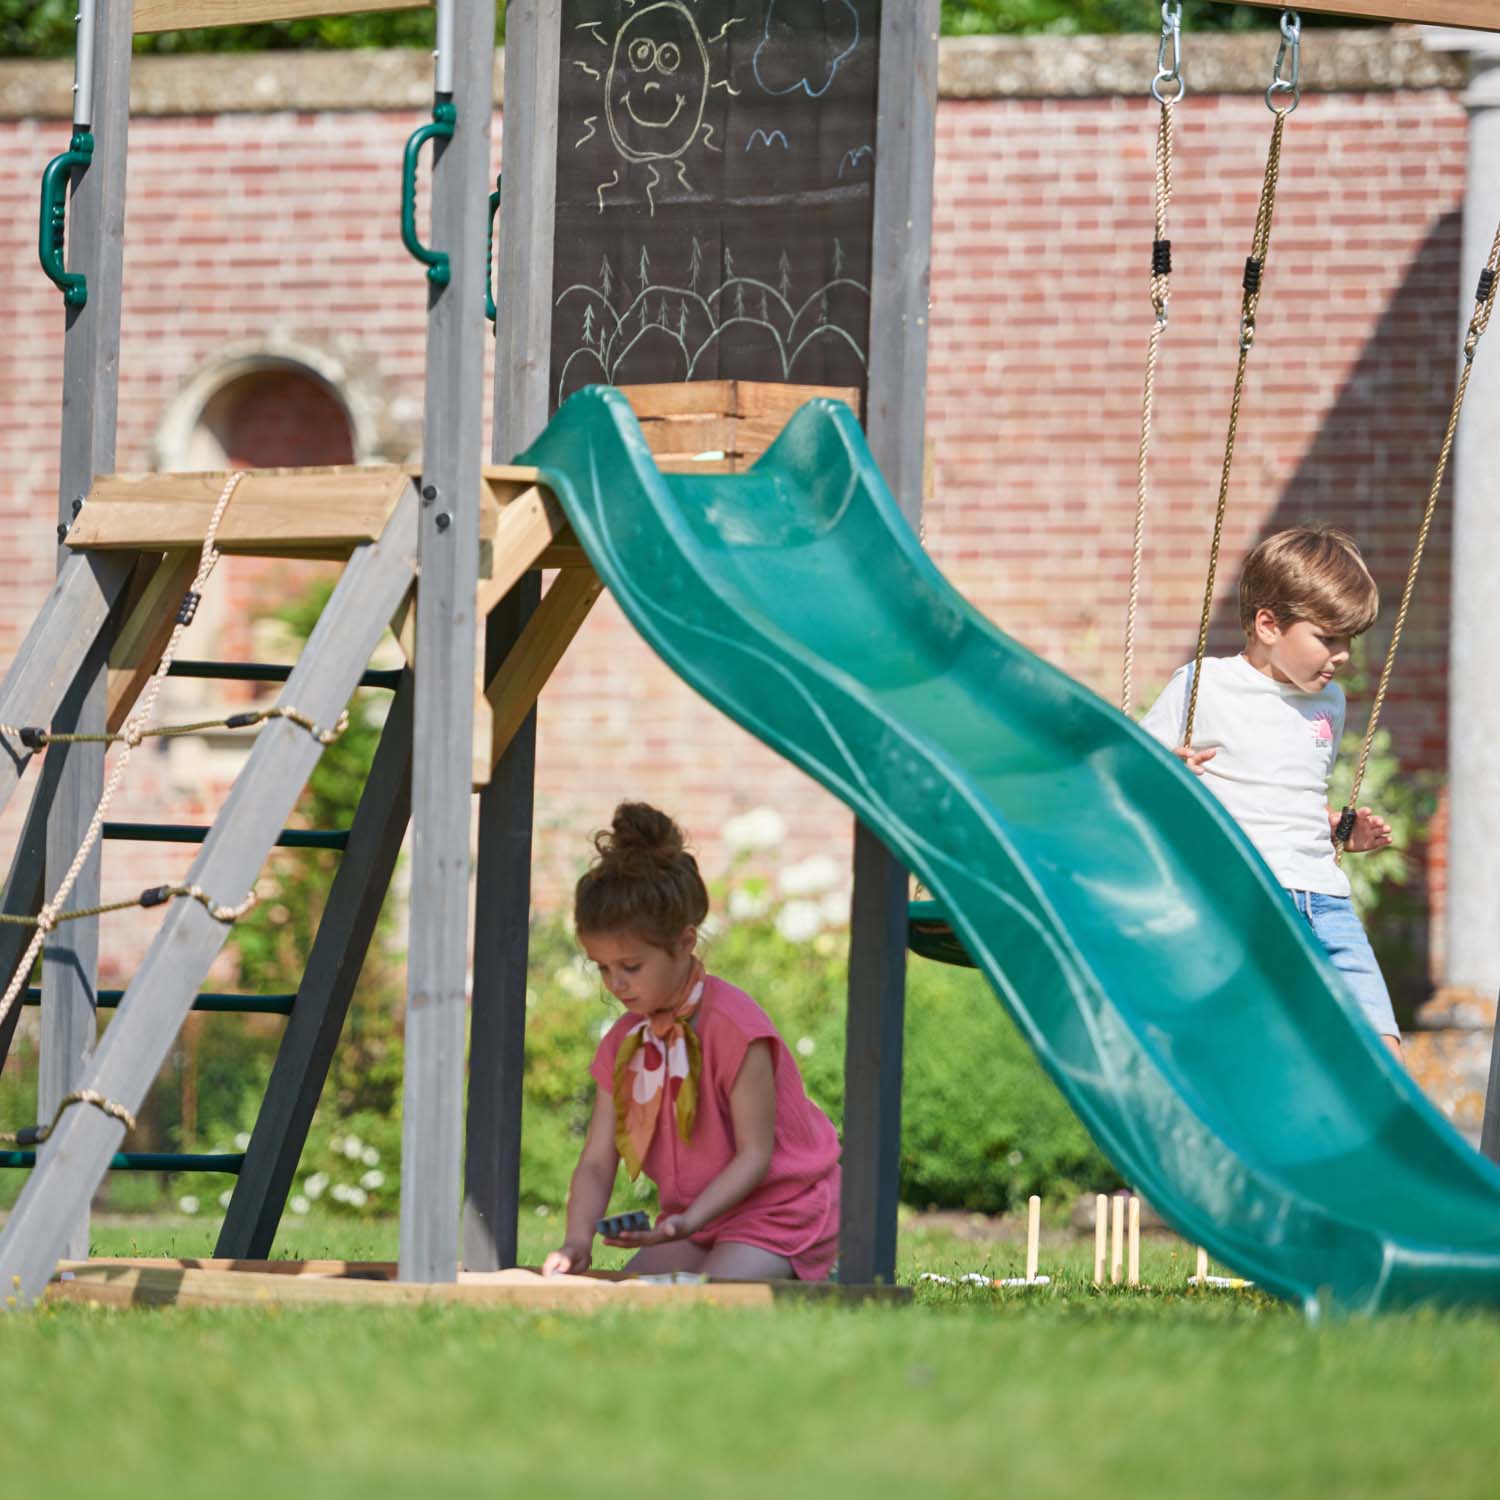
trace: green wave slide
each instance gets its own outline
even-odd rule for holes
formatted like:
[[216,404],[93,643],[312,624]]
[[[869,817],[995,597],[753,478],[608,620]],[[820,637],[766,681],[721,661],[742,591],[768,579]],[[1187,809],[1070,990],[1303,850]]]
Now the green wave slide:
[[575,394],[519,462],[541,468],[595,567],[644,639],[698,692],[841,798],[921,880],[1079,1117],[1118,1169],[1179,1233],[1270,1291],[1307,1307],[1370,1311],[1422,1301],[1500,1304],[1500,1171],[1462,1140],[1386,1053],[1249,842],[1184,768],[1116,709],[1003,634],[954,590],[926,555],[890,495],[849,409],[825,399],[804,406],[745,475],[664,476],[656,467],[626,399],[599,386]]

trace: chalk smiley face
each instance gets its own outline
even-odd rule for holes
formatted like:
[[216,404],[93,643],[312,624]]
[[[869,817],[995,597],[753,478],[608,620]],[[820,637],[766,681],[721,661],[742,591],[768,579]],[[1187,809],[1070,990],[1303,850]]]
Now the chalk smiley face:
[[676,159],[691,145],[702,126],[711,79],[708,51],[696,21],[681,0],[659,0],[631,16],[617,34],[605,84],[606,121],[615,149],[627,160],[639,162]]

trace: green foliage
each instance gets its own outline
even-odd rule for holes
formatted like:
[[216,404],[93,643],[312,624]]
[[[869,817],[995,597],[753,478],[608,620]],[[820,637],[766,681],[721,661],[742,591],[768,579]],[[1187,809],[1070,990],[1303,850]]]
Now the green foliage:
[[[135,48],[142,53],[394,47],[431,48],[434,16],[430,8],[159,33],[137,38]],[[1072,34],[1157,31],[1160,7],[1151,0],[942,0],[942,31],[950,35],[1047,33]],[[0,56],[50,57],[72,55],[76,0],[0,0]],[[1253,7],[1219,3],[1215,0],[1184,0],[1184,26],[1190,30],[1215,29],[1249,30],[1274,27],[1275,15]],[[1350,18],[1303,16],[1305,24],[1359,25]],[[504,40],[504,4],[497,6],[496,41]]]

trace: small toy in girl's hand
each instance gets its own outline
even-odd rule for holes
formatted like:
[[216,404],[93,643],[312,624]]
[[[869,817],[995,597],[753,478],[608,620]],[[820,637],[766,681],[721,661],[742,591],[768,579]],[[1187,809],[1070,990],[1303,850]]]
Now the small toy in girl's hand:
[[628,1232],[644,1232],[650,1229],[650,1217],[645,1211],[636,1210],[620,1215],[602,1218],[596,1221],[595,1228],[597,1233],[606,1238],[613,1238]]

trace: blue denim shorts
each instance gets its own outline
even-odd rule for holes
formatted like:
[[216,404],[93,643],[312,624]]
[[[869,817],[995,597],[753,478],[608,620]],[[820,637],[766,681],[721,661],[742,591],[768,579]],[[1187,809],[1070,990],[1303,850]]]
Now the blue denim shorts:
[[1379,1034],[1396,1037],[1400,1035],[1388,990],[1367,936],[1349,898],[1298,890],[1287,890],[1298,911],[1307,921],[1315,936],[1357,1000],[1363,1012]]

